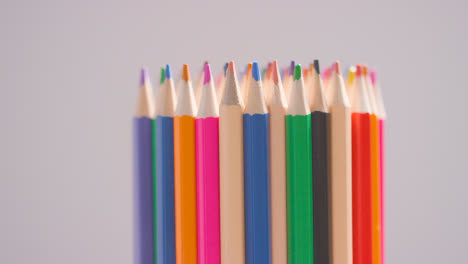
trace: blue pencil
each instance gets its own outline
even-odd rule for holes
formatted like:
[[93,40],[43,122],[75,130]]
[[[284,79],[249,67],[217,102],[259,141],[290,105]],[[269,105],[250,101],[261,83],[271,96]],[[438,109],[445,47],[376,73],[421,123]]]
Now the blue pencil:
[[135,229],[134,250],[134,263],[139,264],[154,263],[154,252],[153,203],[153,174],[152,125],[154,113],[154,98],[147,70],[142,68],[141,77],[140,90],[136,113],[133,121],[134,145],[134,194],[135,212],[134,225]]
[[158,108],[156,120],[157,133],[156,137],[157,173],[157,256],[157,263],[166,264],[175,264],[175,222],[174,199],[174,152],[173,129],[173,118],[175,102],[175,92],[169,64],[167,64],[165,74],[166,76],[165,85],[162,85],[158,95]]
[[258,63],[254,62],[252,65],[252,77],[250,83],[248,94],[248,99],[244,115],[244,163],[245,181],[245,228],[246,250],[246,264],[271,264],[271,235],[270,204],[269,141],[269,116],[267,107],[265,101]]

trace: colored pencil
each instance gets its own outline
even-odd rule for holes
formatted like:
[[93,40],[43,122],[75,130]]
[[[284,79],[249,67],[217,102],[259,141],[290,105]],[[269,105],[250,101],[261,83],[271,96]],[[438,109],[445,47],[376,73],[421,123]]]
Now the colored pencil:
[[237,79],[233,62],[231,61],[228,67],[225,86],[222,99],[220,105],[219,129],[220,171],[220,222],[221,244],[221,260],[223,264],[241,264],[245,263],[244,195],[243,130],[243,100],[237,83]]
[[270,104],[272,93],[272,63],[268,63],[268,65],[265,71],[264,78],[262,79],[263,81],[263,86],[265,93],[265,100],[267,105],[269,106]]
[[286,150],[287,172],[287,215],[288,237],[288,264],[294,264],[313,263],[314,248],[313,233],[313,215],[312,172],[311,119],[310,111],[305,92],[302,76],[301,65],[295,65],[294,82],[291,90],[286,118]]
[[381,223],[380,227],[381,233],[381,263],[384,264],[385,262],[385,227],[384,223],[385,201],[385,142],[385,132],[386,112],[385,107],[383,102],[383,98],[379,83],[376,79],[376,74],[374,70],[370,75],[372,83],[374,87],[378,118],[379,126],[379,142],[380,150],[379,148],[380,164],[380,196],[381,206],[380,210],[381,218],[380,216]]
[[273,61],[270,72],[272,79],[271,88],[270,113],[270,165],[271,171],[271,227],[272,247],[272,264],[283,264],[287,263],[287,221],[286,198],[286,145],[285,118],[287,105],[278,68],[277,61]]
[[212,77],[209,64],[205,64],[204,75],[204,87],[202,92],[201,99],[195,124],[196,130],[196,152],[197,184],[197,214],[198,256],[198,264],[219,264],[221,260],[220,257],[220,219],[219,212],[220,208],[219,201],[219,121],[218,102],[216,96],[216,92],[212,81]]
[[[152,140],[153,146],[152,144],[153,158],[153,215],[154,223],[153,227],[154,233],[154,252],[155,256],[154,257],[155,263],[157,263],[157,154],[156,156],[157,150],[157,143],[156,145],[157,137],[157,122],[155,117],[152,121]],[[160,74],[159,91],[164,84],[165,76],[165,68],[161,67]],[[156,108],[154,113],[156,116]]]
[[314,263],[329,263],[330,256],[329,215],[329,134],[329,112],[319,68],[319,64],[318,60],[314,60],[314,70],[312,73],[312,82],[309,99],[311,112],[312,156],[313,205]]
[[381,216],[380,212],[381,208],[380,204],[381,200],[380,191],[380,156],[379,136],[378,111],[374,93],[374,89],[371,82],[370,76],[367,71],[367,66],[363,66],[363,73],[364,83],[367,89],[371,110],[371,149],[372,189],[372,249],[373,263],[380,264],[381,262],[380,227],[381,222],[380,220]]
[[261,81],[259,66],[257,62],[253,62],[248,94],[248,99],[243,117],[244,121],[244,150],[245,196],[246,264],[262,263],[267,264],[271,263],[271,228],[270,195],[269,150],[269,120],[268,109],[265,100],[264,93]]
[[339,63],[335,62],[330,80],[328,94],[327,98],[329,98],[330,125],[330,184],[331,224],[331,264],[353,264],[352,225],[352,188],[351,123],[351,108],[341,72]]
[[175,95],[174,86],[169,65],[167,65],[165,72],[166,79],[164,84],[159,91],[158,95],[157,122],[157,138],[156,143],[157,149],[156,153],[157,157],[157,229],[157,263],[175,263],[175,224],[174,201],[174,141],[173,120],[175,101]]
[[191,83],[188,65],[184,63],[183,68],[182,81],[179,93],[174,119],[174,176],[175,198],[175,221],[176,243],[176,264],[197,263],[197,240],[196,185],[195,128],[196,105]]
[[134,145],[135,160],[134,165],[134,188],[135,218],[134,263],[154,263],[154,247],[153,192],[153,177],[152,122],[155,108],[154,97],[147,69],[142,69],[141,76],[140,88],[136,111],[133,123]]
[[356,68],[355,78],[352,86],[350,90],[351,97],[352,117],[352,164],[353,212],[353,263],[372,263],[372,189],[371,150],[371,135],[370,114],[371,110],[369,98],[362,74],[362,68],[359,64]]

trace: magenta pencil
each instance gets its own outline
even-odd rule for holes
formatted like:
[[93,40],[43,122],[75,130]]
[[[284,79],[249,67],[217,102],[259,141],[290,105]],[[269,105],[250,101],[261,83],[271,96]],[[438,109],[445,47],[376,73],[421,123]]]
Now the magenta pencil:
[[198,114],[195,121],[196,145],[197,190],[197,220],[198,224],[197,228],[198,240],[198,264],[220,264],[220,217],[219,212],[220,208],[219,201],[219,116],[216,92],[213,83],[209,64],[205,64],[204,73],[204,85],[201,96]]

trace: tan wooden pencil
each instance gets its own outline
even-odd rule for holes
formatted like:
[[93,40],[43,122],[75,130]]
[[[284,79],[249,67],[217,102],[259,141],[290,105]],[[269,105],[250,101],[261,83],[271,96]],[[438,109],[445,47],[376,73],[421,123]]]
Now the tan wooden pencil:
[[285,141],[286,137],[285,132],[285,118],[287,105],[278,68],[277,61],[273,61],[271,72],[272,76],[270,100],[270,148],[271,154],[270,158],[271,176],[271,198],[272,252],[272,264],[283,264],[287,263],[287,222],[286,199],[286,158]]
[[329,95],[330,125],[330,157],[331,155],[330,174],[331,195],[330,199],[331,205],[331,264],[353,264],[353,255],[352,218],[352,159],[351,136],[351,109],[344,82],[340,70],[339,63],[335,62],[334,68],[330,79],[328,95]]
[[243,111],[244,109],[243,100],[238,87],[236,74],[233,61],[231,61],[228,66],[226,77],[225,87],[221,101],[220,108],[219,126],[220,168],[220,224],[221,246],[221,264],[245,264],[245,237],[244,214],[244,175],[243,152]]

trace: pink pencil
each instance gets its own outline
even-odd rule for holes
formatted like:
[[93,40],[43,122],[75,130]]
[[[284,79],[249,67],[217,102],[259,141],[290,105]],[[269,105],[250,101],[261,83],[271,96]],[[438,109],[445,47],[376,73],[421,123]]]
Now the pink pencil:
[[209,64],[205,64],[204,71],[204,85],[200,101],[198,114],[195,121],[196,147],[197,191],[197,220],[198,224],[197,228],[198,240],[198,264],[220,264],[220,220],[219,212],[220,208],[219,201],[219,116],[217,99]]

